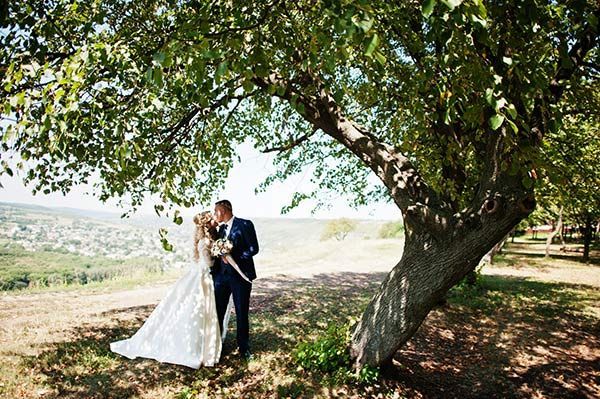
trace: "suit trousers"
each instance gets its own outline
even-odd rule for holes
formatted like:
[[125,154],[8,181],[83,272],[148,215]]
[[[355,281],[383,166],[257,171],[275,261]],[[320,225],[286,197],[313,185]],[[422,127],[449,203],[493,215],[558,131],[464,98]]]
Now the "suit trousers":
[[252,284],[243,279],[232,267],[225,266],[217,273],[213,276],[216,304],[219,325],[222,331],[224,317],[229,301],[230,296],[233,296],[233,300],[236,314],[236,332],[237,342],[240,354],[244,353],[250,349],[249,344],[249,306]]

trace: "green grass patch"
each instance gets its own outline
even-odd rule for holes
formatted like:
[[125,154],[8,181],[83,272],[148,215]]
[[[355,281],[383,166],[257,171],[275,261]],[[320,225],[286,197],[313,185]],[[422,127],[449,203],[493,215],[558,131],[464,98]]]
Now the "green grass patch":
[[47,287],[62,287],[72,285],[82,285],[120,278],[132,278],[161,272],[161,265],[160,260],[156,258],[142,257],[120,260],[99,256],[89,257],[58,250],[27,251],[22,246],[6,242],[0,242],[0,291],[7,291],[23,289],[31,289]]
[[593,317],[593,308],[600,303],[600,290],[591,287],[579,285],[539,281],[523,278],[480,275],[477,283],[473,286],[463,283],[459,284],[450,291],[448,298],[450,303],[468,307],[482,312],[489,315],[499,312],[511,311],[552,318],[560,318],[566,314],[576,317]]

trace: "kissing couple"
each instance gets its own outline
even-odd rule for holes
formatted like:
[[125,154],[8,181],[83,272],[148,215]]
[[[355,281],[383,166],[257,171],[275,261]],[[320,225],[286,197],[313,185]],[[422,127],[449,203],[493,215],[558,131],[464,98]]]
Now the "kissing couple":
[[227,330],[232,301],[235,307],[237,340],[240,358],[247,361],[252,358],[249,342],[249,306],[252,282],[256,277],[253,257],[260,251],[253,222],[233,216],[232,202],[226,200],[215,202],[214,213],[205,211],[196,215],[193,219],[195,226],[193,257],[189,270],[173,285],[142,326],[134,335],[127,339],[111,343],[110,350],[131,359],[138,357],[149,358],[166,363],[178,364],[197,369],[201,366],[213,366],[218,363]]

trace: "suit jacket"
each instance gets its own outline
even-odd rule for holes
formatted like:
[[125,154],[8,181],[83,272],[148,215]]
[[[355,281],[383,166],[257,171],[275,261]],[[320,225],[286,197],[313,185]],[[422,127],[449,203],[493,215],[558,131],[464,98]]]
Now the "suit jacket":
[[[235,217],[227,237],[233,244],[231,255],[236,262],[240,269],[250,280],[254,280],[256,277],[255,267],[253,257],[259,252],[259,247],[254,226],[250,220],[243,219]],[[228,265],[223,263],[219,256],[215,262],[216,273],[221,272],[228,268],[236,274],[235,270]]]

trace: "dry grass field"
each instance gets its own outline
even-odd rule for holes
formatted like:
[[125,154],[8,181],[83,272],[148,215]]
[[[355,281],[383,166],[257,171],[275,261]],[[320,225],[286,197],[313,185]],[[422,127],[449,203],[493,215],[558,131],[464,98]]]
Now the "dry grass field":
[[[368,384],[341,382],[324,373],[301,370],[291,355],[300,343],[318,338],[330,323],[345,324],[350,317],[357,317],[401,253],[402,240],[369,238],[364,226],[346,240],[321,242],[313,237],[299,246],[285,245],[266,247],[257,260],[259,277],[254,285],[251,306],[251,334],[255,359],[246,364],[237,359],[233,333],[228,336],[220,366],[197,370],[140,359],[131,362],[108,351],[109,342],[131,335],[143,322],[180,272],[167,275],[160,281],[117,283],[33,292],[4,293],[0,297],[0,397],[11,398],[191,398],[199,397],[264,398],[290,397],[459,398],[507,397],[512,398],[600,398],[600,254],[594,250],[592,264],[582,264],[575,249],[564,254],[553,248],[556,258],[543,259],[538,242],[521,240],[508,246],[493,265],[485,267],[479,284],[473,288],[462,286],[451,291],[447,304],[432,311],[414,338],[398,352],[392,366],[382,371],[377,383]],[[234,317],[229,328],[235,329]]]

